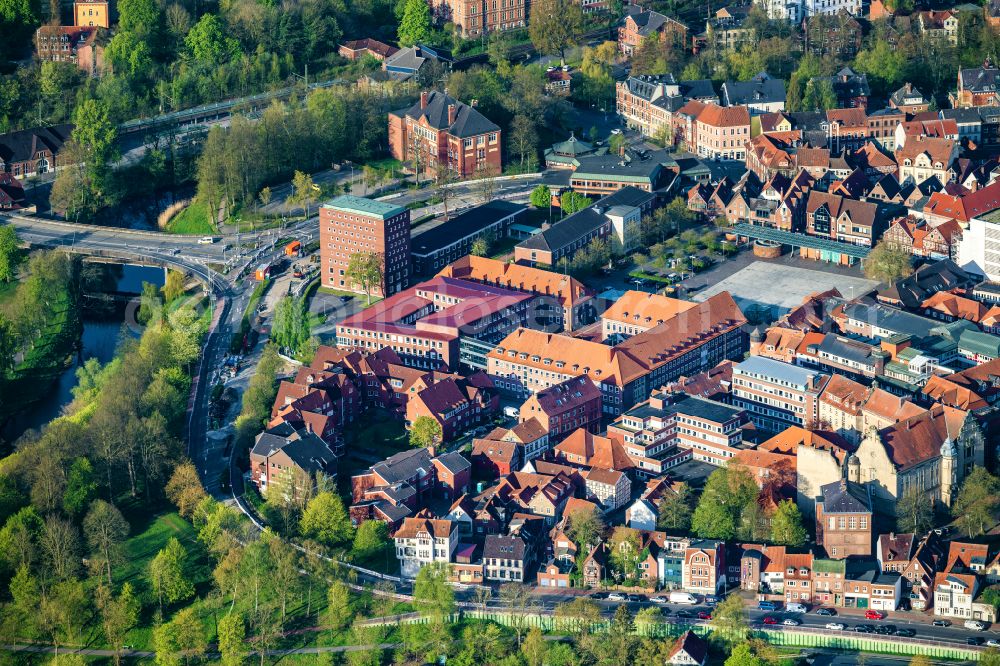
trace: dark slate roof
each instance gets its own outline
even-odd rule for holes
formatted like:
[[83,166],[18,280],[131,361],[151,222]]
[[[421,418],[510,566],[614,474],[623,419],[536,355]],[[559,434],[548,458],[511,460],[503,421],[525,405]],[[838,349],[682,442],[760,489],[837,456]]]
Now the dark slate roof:
[[296,431],[287,436],[277,433],[273,430],[261,433],[255,442],[252,453],[264,457],[269,457],[279,451],[284,453],[302,470],[311,474],[319,471],[328,472],[335,468],[336,458],[326,443],[312,431]]
[[642,154],[631,151],[627,151],[625,156],[610,153],[599,155],[586,156],[578,158],[579,165],[572,174],[571,179],[592,176],[602,179],[617,179],[627,181],[649,183],[654,189],[660,178],[664,161],[669,159],[664,151],[653,151]]
[[845,100],[857,97],[868,97],[870,94],[870,88],[865,73],[859,75],[848,67],[845,67],[832,77],[826,77],[830,82],[836,95],[839,100]]
[[784,102],[786,98],[785,85],[783,80],[770,77],[767,73],[762,72],[749,81],[741,82],[727,81],[723,83],[721,93],[723,105],[729,106]]
[[958,125],[967,124],[972,124],[981,123],[982,119],[978,108],[951,108],[940,110],[940,116],[944,119],[954,119]]
[[483,558],[492,558],[518,560],[523,560],[525,556],[526,547],[524,542],[521,538],[512,536],[492,535],[486,535],[484,543]]
[[870,497],[863,486],[843,479],[821,486],[821,492],[823,499],[823,514],[842,513],[871,513],[872,509]]
[[827,333],[817,350],[839,358],[844,358],[863,365],[870,365],[872,362],[872,349],[870,345],[844,339],[832,333]]
[[693,416],[717,423],[723,423],[732,419],[740,414],[741,410],[728,405],[698,397],[684,395],[671,406],[673,410],[679,413]]
[[371,467],[372,471],[378,474],[389,483],[397,483],[411,478],[420,470],[429,471],[431,467],[430,456],[427,450],[423,448],[419,448],[398,453]]
[[[428,94],[426,107],[422,108],[419,100],[409,108],[397,112],[398,115],[408,116],[414,119],[426,117],[429,125],[439,130],[448,130],[450,134],[460,137],[470,137],[489,132],[499,131],[499,127],[475,109],[443,93],[436,91],[432,91]],[[448,105],[456,105],[456,115],[455,122],[449,126],[448,121]]]
[[900,106],[927,103],[924,95],[915,87],[910,84],[906,84],[892,93],[889,100],[898,107]]
[[452,473],[457,473],[471,468],[471,463],[462,455],[456,451],[453,451],[442,454],[435,459]]
[[30,161],[34,159],[34,153],[46,148],[56,155],[61,150],[64,143],[69,139],[74,126],[70,124],[63,124],[50,127],[28,129],[0,135],[0,160],[9,164],[15,162]]
[[696,80],[680,81],[681,95],[689,99],[718,99],[712,81],[707,79]]
[[413,255],[426,256],[480,232],[498,221],[526,210],[524,205],[501,200],[497,200],[468,210],[449,220],[413,237],[411,241]]
[[791,112],[785,114],[792,122],[793,128],[803,131],[821,131],[825,134],[825,130],[823,126],[826,120],[825,114],[820,112]]
[[987,92],[993,92],[997,91],[998,80],[1000,80],[1000,70],[993,68],[979,67],[977,68],[961,69],[959,73],[959,80],[963,89],[978,93]]
[[923,338],[929,336],[938,323],[933,320],[879,304],[855,303],[847,303],[844,307],[845,314],[852,319],[860,320],[895,333],[907,334],[917,338]]
[[555,251],[572,243],[609,221],[603,212],[614,206],[639,207],[656,196],[631,186],[626,186],[598,201],[592,206],[575,213],[521,242],[519,246],[523,248],[547,251]]

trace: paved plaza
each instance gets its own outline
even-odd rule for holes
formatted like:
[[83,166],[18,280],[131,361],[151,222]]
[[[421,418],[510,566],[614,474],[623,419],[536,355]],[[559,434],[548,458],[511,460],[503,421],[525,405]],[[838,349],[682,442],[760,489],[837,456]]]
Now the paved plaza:
[[737,272],[707,287],[692,298],[696,301],[703,301],[712,295],[728,290],[744,312],[752,305],[769,306],[773,308],[775,317],[780,316],[799,304],[811,293],[836,288],[848,299],[872,290],[879,283],[865,278],[799,267],[777,262],[755,261]]

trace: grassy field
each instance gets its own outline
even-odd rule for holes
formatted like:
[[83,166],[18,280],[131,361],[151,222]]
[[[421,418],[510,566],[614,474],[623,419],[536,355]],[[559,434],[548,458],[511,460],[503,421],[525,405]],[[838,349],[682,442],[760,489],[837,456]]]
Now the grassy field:
[[184,209],[167,224],[167,232],[175,234],[205,235],[216,233],[215,226],[210,223],[207,207],[196,201]]

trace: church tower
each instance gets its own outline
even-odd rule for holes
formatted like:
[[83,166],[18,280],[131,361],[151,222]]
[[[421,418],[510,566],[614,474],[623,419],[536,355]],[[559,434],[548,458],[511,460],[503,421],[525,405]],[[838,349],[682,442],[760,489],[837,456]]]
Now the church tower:
[[943,444],[941,448],[941,500],[946,506],[950,507],[953,500],[953,494],[957,485],[956,452],[955,447],[950,437]]

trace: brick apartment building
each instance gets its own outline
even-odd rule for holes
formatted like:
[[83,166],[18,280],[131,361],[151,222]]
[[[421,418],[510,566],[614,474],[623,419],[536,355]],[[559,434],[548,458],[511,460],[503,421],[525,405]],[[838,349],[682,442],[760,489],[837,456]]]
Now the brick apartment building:
[[529,5],[528,0],[502,0],[498,3],[485,0],[432,0],[433,13],[439,21],[452,22],[464,38],[475,38],[483,34],[526,27],[528,19]]
[[648,10],[644,11],[636,5],[628,5],[627,14],[622,24],[618,29],[618,41],[620,53],[628,57],[634,54],[648,38],[655,36],[660,42],[665,43],[670,42],[681,47],[686,46],[688,27],[676,20],[655,11]]
[[824,547],[829,557],[833,559],[842,559],[852,556],[862,556],[867,557],[872,554],[873,532],[873,514],[871,497],[866,487],[845,479],[821,487],[821,498],[817,498],[816,507],[816,524],[817,544]]
[[474,108],[438,91],[422,91],[418,102],[409,108],[388,113],[388,135],[392,156],[402,161],[416,163],[425,174],[435,177],[443,167],[459,178],[470,178],[478,169],[489,168],[500,174],[502,165],[500,128]]
[[108,31],[98,27],[58,26],[41,26],[36,30],[35,39],[37,59],[41,62],[69,62],[74,64],[89,76],[98,76],[104,68],[105,37]]
[[410,211],[403,207],[344,194],[322,206],[319,211],[321,276],[323,286],[335,289],[361,292],[361,286],[352,282],[346,275],[351,256],[360,253],[373,253],[382,259],[384,277],[382,283],[371,289],[374,295],[387,296],[397,293],[408,286],[410,273]]
[[673,75],[636,75],[616,83],[616,109],[628,127],[638,129],[642,134],[650,136],[656,135],[663,128],[669,128],[672,124],[673,113],[679,110],[687,101],[692,99],[707,103],[712,102],[718,103],[719,99],[710,80],[677,81]]
[[532,395],[521,405],[519,418],[522,423],[535,418],[547,431],[551,441],[557,440],[579,428],[584,428],[595,433],[600,425],[602,410],[601,392],[587,376],[578,376],[542,390]]

